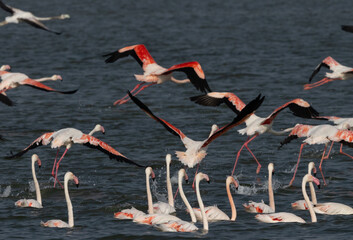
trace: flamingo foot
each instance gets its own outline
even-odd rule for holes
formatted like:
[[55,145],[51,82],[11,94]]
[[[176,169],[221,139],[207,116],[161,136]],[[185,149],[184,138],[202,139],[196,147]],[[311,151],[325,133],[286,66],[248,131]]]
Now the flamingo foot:
[[289,184],[289,186],[292,186],[293,183],[295,178],[292,178]]
[[256,174],[259,174],[261,167],[261,165],[258,165],[256,172]]

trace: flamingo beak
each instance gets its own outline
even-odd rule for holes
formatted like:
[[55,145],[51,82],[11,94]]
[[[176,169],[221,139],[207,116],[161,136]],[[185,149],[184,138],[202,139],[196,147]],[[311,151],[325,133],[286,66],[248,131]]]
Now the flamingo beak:
[[101,126],[101,131],[104,135],[105,134],[105,130],[103,126]]

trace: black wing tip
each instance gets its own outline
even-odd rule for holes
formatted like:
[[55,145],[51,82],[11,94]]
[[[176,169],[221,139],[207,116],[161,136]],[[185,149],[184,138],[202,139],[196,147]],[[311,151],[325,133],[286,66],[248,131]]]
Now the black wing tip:
[[58,93],[65,94],[72,94],[76,93],[79,89],[79,88],[74,90],[68,91],[57,91]]
[[280,149],[284,146],[282,145],[284,145],[289,143],[293,140],[298,138],[298,136],[296,135],[291,135],[287,137],[281,142],[280,143],[281,145],[277,148]]
[[102,55],[103,57],[107,57],[109,58],[105,59],[105,63],[112,63],[118,60],[119,58],[119,52],[115,51],[107,54]]
[[341,29],[344,31],[349,32],[353,32],[353,26],[351,25],[341,25]]

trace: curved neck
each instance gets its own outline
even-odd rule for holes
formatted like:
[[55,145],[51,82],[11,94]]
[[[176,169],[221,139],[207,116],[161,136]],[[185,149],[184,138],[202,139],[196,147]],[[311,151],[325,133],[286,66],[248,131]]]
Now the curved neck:
[[178,80],[173,77],[171,77],[171,81],[175,83],[180,84],[188,83],[191,81],[189,79],[179,80]]
[[273,209],[271,210],[275,211],[275,205],[274,196],[272,184],[272,171],[269,171],[268,187],[269,201],[269,206]]
[[39,202],[42,206],[42,202],[40,189],[39,184],[36,177],[35,168],[35,161],[32,161],[32,174],[35,187],[36,195],[37,202]]
[[170,179],[170,165],[168,161],[166,168],[167,171],[166,176],[167,189],[168,195],[168,202],[170,206],[174,207],[174,201],[172,187]]
[[314,211],[313,206],[310,202],[310,200],[306,192],[306,187],[307,179],[305,179],[307,178],[303,179],[302,186],[302,193],[307,205],[308,205],[309,210],[311,217],[312,222],[317,222],[317,220],[316,215]]
[[311,198],[313,204],[317,204],[317,201],[316,194],[314,186],[312,182],[309,182],[309,186],[310,190]]
[[73,227],[74,226],[73,209],[69,194],[68,189],[68,179],[65,179],[64,187],[65,197],[67,203],[68,213],[68,223],[70,227]]
[[231,221],[235,221],[237,216],[237,214],[233,198],[231,194],[230,187],[230,183],[232,182],[228,181],[226,183],[226,189],[229,201],[231,208],[232,215],[231,216]]
[[199,187],[200,179],[196,179],[196,192],[197,198],[201,213],[203,222],[203,229],[207,231],[208,231],[208,222],[205,211],[203,202],[201,198]]
[[148,214],[153,214],[153,207],[152,196],[150,186],[149,180],[149,176],[150,175],[146,174],[146,189],[147,193],[148,207]]
[[184,193],[182,185],[182,180],[184,176],[181,174],[179,174],[178,184],[179,190],[180,195],[190,214],[190,215],[192,222],[196,223],[197,221],[195,214],[191,206]]

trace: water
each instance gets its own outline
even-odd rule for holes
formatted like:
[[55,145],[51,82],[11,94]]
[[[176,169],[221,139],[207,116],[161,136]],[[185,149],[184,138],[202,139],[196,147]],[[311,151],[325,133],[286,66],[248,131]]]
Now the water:
[[[309,102],[323,115],[350,117],[350,97],[353,92],[349,82],[336,82],[308,91],[302,90],[313,69],[328,55],[345,65],[352,66],[351,53],[353,35],[340,30],[340,24],[352,24],[350,1],[325,2],[321,1],[129,1],[30,1],[19,0],[10,2],[15,7],[30,10],[41,16],[69,13],[71,20],[45,22],[50,29],[64,32],[59,36],[23,24],[3,26],[0,33],[2,49],[1,64],[10,64],[15,72],[23,72],[34,78],[61,74],[64,82],[47,82],[51,87],[61,90],[80,89],[75,95],[63,95],[22,87],[8,92],[8,96],[18,104],[14,107],[2,106],[2,127],[0,133],[6,140],[1,141],[0,202],[1,238],[32,238],[52,239],[72,238],[76,239],[99,238],[103,239],[222,238],[266,239],[281,238],[349,238],[352,233],[351,216],[318,216],[318,224],[284,224],[270,225],[257,222],[252,214],[245,213],[241,204],[250,200],[268,202],[267,189],[267,163],[275,163],[275,198],[277,211],[291,211],[290,203],[301,198],[300,182],[311,160],[318,164],[323,146],[304,147],[302,163],[293,187],[286,187],[291,178],[301,142],[297,140],[277,151],[278,143],[285,138],[262,134],[249,145],[263,166],[260,174],[255,175],[256,165],[247,152],[242,153],[236,172],[241,188],[233,191],[238,214],[236,222],[211,223],[209,233],[198,232],[185,234],[161,232],[151,227],[138,225],[128,221],[118,221],[113,218],[113,212],[132,206],[147,211],[144,170],[111,160],[101,152],[78,145],[71,147],[59,170],[59,178],[63,179],[64,173],[69,170],[79,177],[81,187],[77,189],[70,183],[70,193],[74,207],[75,225],[74,229],[50,229],[41,227],[39,222],[56,218],[67,221],[67,210],[62,189],[54,189],[50,173],[56,151],[47,146],[40,147],[17,159],[9,160],[3,157],[22,149],[43,133],[67,127],[74,127],[88,133],[98,122],[106,128],[106,134],[97,136],[131,159],[153,167],[158,179],[153,187],[154,201],[166,199],[165,176],[165,154],[184,149],[181,142],[148,117],[132,103],[113,108],[112,103],[137,84],[133,76],[142,72],[137,63],[130,58],[106,65],[101,55],[132,44],[145,44],[157,62],[166,67],[183,62],[196,60],[201,63],[213,91],[232,91],[247,103],[260,92],[267,98],[256,114],[266,116],[278,106],[294,98],[303,98]],[[190,85],[178,85],[168,83],[146,89],[139,96],[156,114],[172,123],[193,139],[205,139],[213,123],[221,125],[228,123],[235,116],[227,107],[209,108],[193,104],[188,98],[200,94]],[[230,211],[224,185],[226,177],[230,173],[237,151],[246,138],[233,130],[210,144],[207,157],[202,161],[201,170],[210,176],[211,184],[200,184],[205,205],[216,204],[229,215]],[[337,143],[333,153],[323,166],[329,185],[317,191],[319,202],[332,201],[353,205],[350,174],[352,170],[351,159],[339,154]],[[30,157],[36,152],[42,160],[42,168],[36,172],[41,186],[44,209],[16,209],[13,202],[22,198],[36,198],[31,182]],[[293,117],[289,111],[283,111],[276,121],[276,129],[288,128],[298,122],[312,124],[323,123]],[[177,215],[183,219],[188,220],[180,197],[176,199]],[[197,206],[196,198],[189,184],[184,187],[191,204]],[[182,166],[173,155],[172,176]],[[308,221],[309,213],[295,212]],[[192,178],[194,169],[187,172]],[[1,19],[8,15],[1,11]],[[181,73],[175,77],[183,78]],[[345,147],[347,153],[353,152]]]

